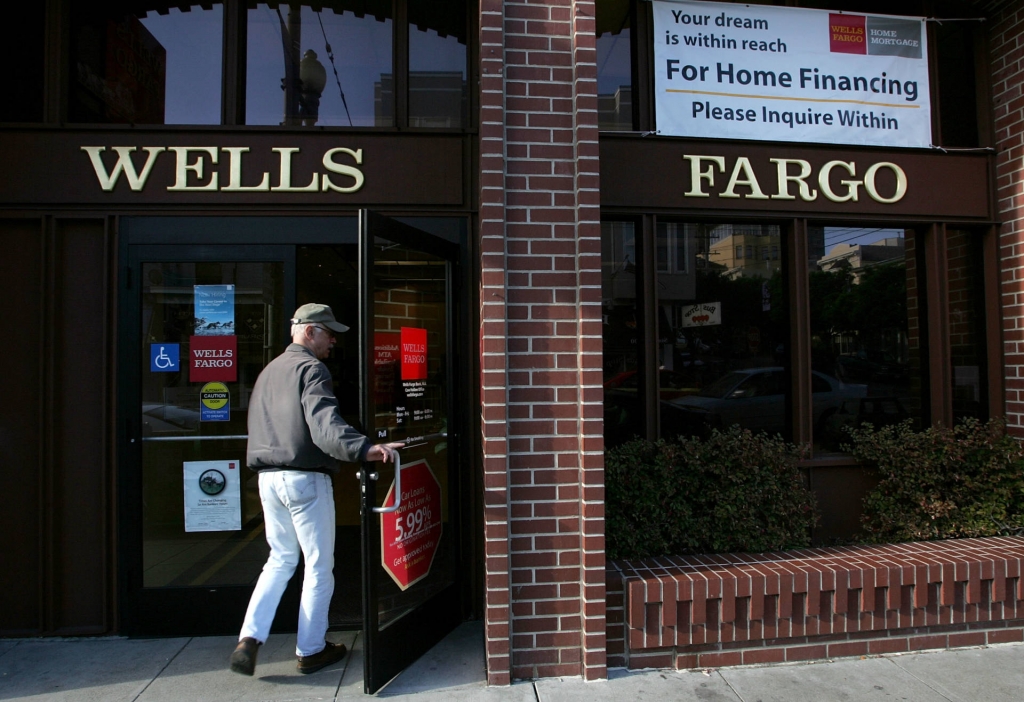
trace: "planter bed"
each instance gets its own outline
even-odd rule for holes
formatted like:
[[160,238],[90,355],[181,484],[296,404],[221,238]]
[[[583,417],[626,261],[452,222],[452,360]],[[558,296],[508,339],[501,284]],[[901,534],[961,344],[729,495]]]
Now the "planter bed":
[[1024,640],[1024,537],[996,537],[882,545],[807,549],[765,554],[725,554],[609,562],[607,573],[608,666],[636,668],[697,668],[816,659],[1011,642]]

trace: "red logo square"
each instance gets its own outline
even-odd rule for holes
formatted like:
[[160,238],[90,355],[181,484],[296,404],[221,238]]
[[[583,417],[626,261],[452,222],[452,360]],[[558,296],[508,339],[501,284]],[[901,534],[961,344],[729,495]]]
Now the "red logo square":
[[867,54],[866,25],[866,17],[861,15],[829,14],[830,51],[834,53]]
[[189,382],[206,382],[210,381],[233,382],[237,381],[237,336],[191,336],[189,347]]
[[423,380],[427,378],[427,329],[402,327],[400,331],[401,351],[401,380]]

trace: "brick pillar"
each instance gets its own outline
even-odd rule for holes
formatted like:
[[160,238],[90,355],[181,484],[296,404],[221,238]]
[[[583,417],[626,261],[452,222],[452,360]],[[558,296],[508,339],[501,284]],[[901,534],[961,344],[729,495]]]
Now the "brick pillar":
[[592,1],[505,2],[481,0],[481,189],[480,193],[482,426],[485,481],[486,617],[488,676],[493,685],[514,679],[581,674],[590,680],[605,677],[603,482],[600,243],[594,6]]
[[1001,7],[991,17],[988,23],[991,70],[992,97],[997,155],[996,180],[999,215],[1003,223],[999,244],[1001,267],[1001,282],[1006,394],[1006,419],[1011,431],[1024,436],[1024,257],[1024,193],[1022,189],[1022,158],[1024,154],[1024,64],[1019,46],[1024,36],[1024,13],[1017,2],[1009,3],[988,3]]

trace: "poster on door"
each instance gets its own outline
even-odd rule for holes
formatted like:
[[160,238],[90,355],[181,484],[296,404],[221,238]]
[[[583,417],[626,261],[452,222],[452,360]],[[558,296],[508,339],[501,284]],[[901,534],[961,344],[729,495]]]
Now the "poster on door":
[[219,460],[215,461],[195,461],[183,463],[185,532],[236,531],[241,530],[241,461]]
[[194,285],[194,305],[195,311],[194,332],[196,336],[226,336],[235,334],[235,323],[234,300],[235,294],[234,285]]
[[374,332],[374,381],[373,386],[376,404],[379,411],[391,409],[395,403],[395,387],[399,363],[401,338],[400,334],[392,332]]

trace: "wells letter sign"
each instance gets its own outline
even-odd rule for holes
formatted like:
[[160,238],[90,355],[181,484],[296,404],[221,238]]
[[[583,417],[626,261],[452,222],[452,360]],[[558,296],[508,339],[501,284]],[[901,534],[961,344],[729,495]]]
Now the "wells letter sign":
[[[428,575],[437,552],[442,533],[441,488],[425,459],[401,468],[401,500],[397,512],[381,514],[382,566],[398,586],[404,591]],[[393,482],[384,501],[384,508],[395,505],[395,486]]]

